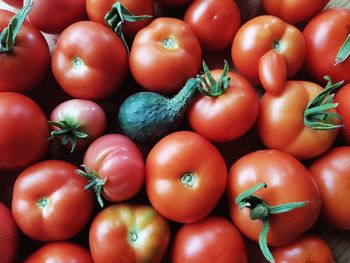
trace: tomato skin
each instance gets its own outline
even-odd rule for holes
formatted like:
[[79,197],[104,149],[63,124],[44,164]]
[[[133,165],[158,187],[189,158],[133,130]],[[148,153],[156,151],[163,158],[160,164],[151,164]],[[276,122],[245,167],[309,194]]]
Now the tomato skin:
[[269,0],[262,0],[262,4],[264,8],[268,14],[276,16],[289,23],[293,24],[297,24],[308,20],[319,13],[325,6],[330,0],[295,0],[291,1]]
[[286,244],[313,226],[317,219],[319,214],[321,205],[320,196],[317,186],[310,173],[297,159],[286,153],[275,150],[260,150],[247,154],[241,158],[232,165],[229,171],[227,194],[229,202],[231,219],[240,231],[245,235],[254,241],[258,241],[259,236],[262,226],[261,220],[251,220],[249,216],[249,208],[240,209],[237,205],[234,200],[238,195],[253,186],[259,183],[266,183],[267,187],[257,191],[255,194],[265,200],[268,205],[273,206],[292,202],[307,201],[306,206],[295,209],[289,212],[273,215],[269,218],[270,228],[267,237],[268,245],[275,246]]
[[19,244],[17,227],[10,210],[2,203],[0,203],[0,216],[1,220],[0,229],[0,244],[1,262],[6,263],[10,263],[15,262],[16,257],[18,249],[18,244]]
[[[1,66],[0,77],[0,92],[12,91],[13,92],[25,92],[34,89],[46,75],[49,66],[50,56],[48,44],[41,33],[32,25],[25,20],[16,38],[16,41],[13,50],[8,53],[0,53],[0,62]],[[11,19],[15,14],[6,10],[0,10],[0,32],[4,30],[8,25]]]
[[[280,150],[291,154],[300,159],[309,159],[318,156],[327,150],[332,144],[337,136],[339,129],[327,130],[328,131],[319,130],[315,130],[304,125],[303,121],[305,108],[310,99],[322,91],[322,87],[314,83],[306,81],[286,81],[283,92],[276,96],[266,92],[262,97],[260,107],[260,111],[257,124],[259,135],[263,143],[269,148]],[[334,118],[331,120],[335,123],[339,122]],[[333,108],[332,112],[336,112]]]
[[117,202],[129,199],[135,195],[142,187],[144,180],[145,172],[143,156],[136,144],[126,136],[118,134],[109,134],[98,138],[91,144],[85,153],[84,158],[84,164],[98,174],[101,179],[107,178],[104,186],[103,187],[103,196],[111,202]]
[[179,6],[183,6],[183,5],[191,3],[194,0],[155,0],[160,4],[166,6],[172,7]]
[[49,135],[49,126],[45,115],[42,110],[33,100],[26,96],[15,92],[2,92],[0,96],[0,147],[1,151],[0,156],[0,170],[12,170],[23,167],[39,160],[44,154],[47,151],[48,145],[47,139]]
[[203,49],[203,50],[214,51],[218,51],[227,47],[231,44],[236,33],[240,25],[240,12],[238,6],[234,1],[228,0],[214,1],[216,0],[197,0],[192,2],[186,11],[184,18],[184,21],[191,26],[191,28],[198,38]]
[[28,236],[33,239],[41,241],[55,241],[64,240],[72,237],[78,233],[86,224],[93,210],[94,203],[93,194],[84,190],[85,180],[75,173],[76,166],[64,161],[54,160],[49,160],[34,164],[25,169],[17,178],[14,186],[12,204],[12,210],[15,221],[21,230]]
[[7,4],[17,8],[21,8],[23,5],[23,0],[1,0]]
[[64,262],[85,263],[93,263],[92,258],[88,250],[76,244],[68,242],[52,242],[54,243],[49,243],[43,246],[36,251],[27,258],[23,263],[49,263],[47,262],[54,263]]
[[[116,1],[114,0],[86,0],[86,7],[89,20],[102,24],[106,25],[104,18],[107,13],[111,10],[111,8]],[[154,0],[120,0],[119,2],[135,15],[145,15],[154,16]],[[131,22],[126,22],[123,26],[123,33],[127,38],[131,38],[135,36],[137,32],[148,25],[152,20],[150,19],[140,21],[136,22],[129,23]]]
[[[322,12],[311,20],[309,22],[304,29],[303,34],[305,40],[306,46],[305,67],[309,74],[316,80],[320,82],[325,82],[324,76],[330,76],[334,82],[345,80],[345,84],[350,81],[350,59],[348,58],[343,62],[335,66],[335,61],[337,53],[344,42],[349,33],[350,21],[350,10],[346,8],[332,8]],[[322,58],[322,63],[320,63],[320,58]]]
[[89,234],[89,240],[92,256],[95,263],[111,263],[115,262],[132,263],[137,263],[148,262],[157,263],[161,262],[169,243],[170,237],[170,228],[167,221],[156,212],[152,207],[144,205],[116,204],[106,208],[99,213],[92,222]]
[[335,263],[332,254],[331,250],[327,243],[320,238],[315,235],[309,234],[304,234],[293,241],[285,245],[277,247],[272,248],[272,254],[274,257],[276,263]]
[[286,65],[288,79],[295,74],[303,64],[305,53],[305,45],[302,33],[295,27],[286,23],[277,17],[265,15],[256,17],[248,21],[240,28],[236,34],[233,42],[231,51],[233,63],[238,72],[255,84],[260,83],[258,71],[260,58],[265,54],[272,49],[281,54],[284,58]]
[[[33,8],[29,14],[28,19],[30,22],[32,24],[41,31],[52,34],[57,34],[62,32],[66,28],[70,25],[74,23],[85,19],[86,15],[85,0],[52,0],[48,1],[44,0],[33,0]],[[25,4],[28,0],[24,0]]]
[[87,21],[81,21],[73,24],[63,31],[58,40],[52,59],[52,70],[55,78],[58,82],[63,90],[71,96],[76,98],[98,100],[109,96],[120,88],[126,76],[128,68],[128,57],[125,47],[119,37],[108,28],[95,22]]
[[[257,119],[259,107],[259,100],[253,88],[245,78],[235,73],[229,72],[228,75],[230,78],[230,83],[226,91],[221,95],[217,97],[211,97],[200,94],[192,103],[188,111],[187,117],[191,128],[199,134],[205,137],[210,141],[221,142],[229,141],[238,138],[248,131],[253,125]],[[211,73],[215,80],[219,80],[223,70],[212,70]]]
[[350,185],[350,178],[349,174],[350,164],[350,147],[346,146],[338,147],[333,148],[317,159],[313,161],[310,167],[310,171],[316,182],[320,191],[322,200],[322,216],[327,222],[329,224],[337,228],[344,229],[350,229],[350,224],[348,219],[350,215],[350,210],[348,204],[348,200]]
[[208,217],[197,222],[183,225],[177,232],[174,240],[171,254],[173,263],[200,263],[210,263],[214,262],[221,263],[244,263],[248,262],[247,253],[243,239],[240,233],[233,224],[226,219],[221,217],[213,217]]
[[[146,189],[149,200],[154,208],[163,216],[176,222],[187,223],[193,222],[201,219],[208,215],[213,209],[222,195],[226,187],[227,175],[226,165],[222,156],[218,150],[208,141],[203,137],[193,132],[187,131],[178,131],[164,137],[152,148],[146,160]],[[190,179],[189,183],[186,179]]]
[[[189,25],[178,19],[174,18],[168,18],[162,17],[154,20],[151,24],[139,31],[135,37],[130,53],[129,63],[131,72],[136,81],[145,89],[157,92],[166,93],[174,93],[180,89],[190,77],[195,76],[201,64],[201,49],[199,41],[192,31]],[[170,48],[165,47],[166,44],[170,45]],[[171,46],[173,43],[174,47]]]
[[342,124],[344,125],[340,130],[340,137],[343,143],[347,145],[350,145],[350,106],[348,102],[350,99],[350,83],[341,88],[336,94],[334,98],[334,103],[338,103],[337,110],[338,114],[342,117]]

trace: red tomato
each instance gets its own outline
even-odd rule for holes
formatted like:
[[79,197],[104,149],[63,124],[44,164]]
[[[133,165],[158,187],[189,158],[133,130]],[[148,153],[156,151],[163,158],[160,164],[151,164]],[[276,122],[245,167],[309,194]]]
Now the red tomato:
[[43,241],[54,241],[65,240],[74,236],[85,226],[93,210],[93,194],[84,190],[85,180],[75,174],[76,167],[70,163],[58,160],[48,160],[33,165],[27,168],[20,174],[15,183],[13,191],[12,208],[13,215],[16,222],[20,229],[28,236],[33,239]]
[[[88,16],[90,20],[106,25],[105,19],[105,15],[110,11],[113,5],[117,2],[119,2],[131,12],[135,15],[139,16],[144,15],[154,16],[154,0],[118,0],[120,1],[112,0],[86,0],[86,7]],[[138,31],[148,25],[151,21],[151,19],[145,19],[145,20],[134,22],[126,22],[123,26],[123,33],[127,38],[131,38],[135,36]]]
[[259,190],[253,194],[259,197],[270,206],[274,206],[294,202],[301,202],[306,201],[305,206],[297,208],[289,212],[277,214],[271,214],[269,218],[269,223],[270,227],[267,236],[267,241],[269,245],[276,246],[285,244],[293,240],[312,226],[317,220],[321,206],[320,195],[318,191],[317,186],[310,173],[299,161],[289,154],[280,151],[272,150],[259,150],[246,155],[241,158],[232,165],[229,172],[228,186],[227,191],[230,208],[230,215],[234,223],[241,232],[248,237],[256,241],[259,239],[259,234],[262,228],[262,224],[261,220],[254,220],[250,219],[250,209],[247,207],[240,209],[234,200],[237,196],[251,187],[259,183],[265,183],[267,187]]
[[274,257],[276,263],[299,263],[303,262],[312,263],[335,263],[332,254],[331,250],[327,243],[320,238],[314,235],[309,234],[305,234],[291,242],[285,245],[273,248],[272,249],[272,253]]
[[197,222],[183,225],[177,232],[173,242],[172,253],[172,263],[214,263],[244,263],[248,262],[247,253],[243,239],[240,233],[233,224],[226,219],[219,217],[208,217]]
[[16,224],[12,216],[11,212],[4,204],[0,203],[0,216],[1,220],[0,229],[0,247],[1,263],[11,263],[16,262],[17,253],[18,251],[18,234]]
[[[238,72],[247,78],[252,82],[256,84],[262,82],[265,89],[274,93],[280,92],[283,87],[280,79],[281,73],[285,81],[285,77],[290,78],[299,70],[303,63],[305,52],[305,45],[302,33],[295,27],[274,16],[258,16],[245,23],[238,31],[234,39],[231,50],[233,62]],[[281,56],[281,58],[276,60],[274,56]],[[267,53],[272,55],[264,57]]]
[[200,94],[191,105],[188,111],[188,121],[192,129],[203,136],[212,141],[221,142],[229,141],[238,138],[248,131],[253,125],[258,115],[259,104],[259,100],[253,88],[247,80],[238,74],[230,72],[226,76],[222,76],[224,70],[214,70],[210,73],[217,82],[222,77],[229,78],[229,84],[220,95],[208,96]]
[[89,236],[89,240],[92,256],[95,263],[110,263],[114,262],[133,263],[139,263],[148,262],[157,263],[161,262],[169,243],[170,235],[170,229],[166,220],[154,211],[153,207],[141,205],[116,204],[102,210],[95,218],[91,225]]
[[149,25],[138,32],[131,48],[129,63],[131,72],[136,81],[145,89],[158,92],[169,93],[174,93],[180,89],[186,82],[191,77],[195,76],[201,64],[201,48],[198,40],[192,31],[189,25],[178,19],[162,17],[155,20]]
[[349,58],[339,64],[335,65],[337,53],[349,34],[350,22],[350,10],[346,8],[333,8],[327,10],[316,16],[307,24],[303,32],[306,45],[306,49],[305,66],[307,70],[314,79],[321,82],[324,82],[324,76],[330,76],[335,81],[341,81],[350,82],[350,60]]
[[44,154],[48,147],[47,139],[49,135],[49,126],[47,122],[47,119],[41,108],[32,100],[27,96],[12,92],[1,92],[0,97],[0,170],[7,170],[20,168],[30,164],[40,159]]
[[69,26],[60,36],[53,54],[52,61],[52,69],[54,76],[64,91],[73,97],[84,99],[99,99],[106,98],[120,88],[126,76],[128,67],[128,59],[126,50],[120,38],[113,32],[104,26],[95,22],[87,21],[82,21]]
[[[275,149],[287,152],[295,156],[300,159],[310,159],[324,152],[331,146],[338,134],[338,129],[322,130],[311,128],[305,124],[305,119],[309,119],[305,115],[305,110],[310,100],[315,96],[323,91],[322,87],[314,83],[306,81],[286,81],[283,92],[276,96],[266,92],[261,99],[260,112],[258,119],[258,127],[259,135],[263,143],[269,148]],[[325,120],[319,121],[323,124],[337,124],[339,120],[329,115]],[[329,111],[335,113],[334,108]]]
[[310,170],[317,184],[321,194],[322,204],[322,216],[332,226],[342,229],[350,229],[350,224],[349,220],[350,212],[350,208],[348,204],[350,189],[350,176],[349,172],[350,166],[350,147],[345,146],[343,147],[339,147],[333,148],[311,163]]
[[[118,134],[109,134],[101,137],[94,141],[89,147],[85,153],[84,158],[84,164],[87,168],[86,171],[90,182],[95,181],[100,183],[100,189],[104,197],[111,202],[117,202],[129,199],[135,195],[142,187],[144,180],[144,162],[142,154],[136,144],[126,136]],[[103,202],[99,199],[100,204]]]
[[[86,16],[85,0],[52,0],[48,1],[44,0],[32,0],[34,5],[34,6],[31,12],[29,13],[28,18],[31,24],[32,24],[41,31],[48,33],[55,34],[62,32],[65,28],[74,23],[81,20],[84,20]],[[24,0],[25,4],[29,0]]]
[[[32,25],[25,20],[16,37],[13,48],[7,52],[1,52],[2,48],[4,48],[3,43],[0,44],[0,61],[1,65],[0,78],[0,92],[9,91],[25,92],[35,88],[45,76],[49,65],[50,57],[49,48],[42,34]],[[16,14],[5,10],[0,10],[0,32],[4,30],[8,25],[11,19]]]
[[334,102],[338,103],[337,111],[342,118],[342,124],[344,125],[340,130],[340,135],[342,140],[346,145],[350,145],[350,106],[349,102],[350,98],[350,83],[341,88],[336,94],[334,98]]
[[202,219],[210,213],[216,205],[225,190],[227,177],[227,173],[225,161],[219,151],[208,141],[203,137],[193,132],[187,131],[179,131],[166,136],[157,143],[151,150],[146,161],[146,190],[150,201],[152,205],[159,213],[167,218],[177,222],[188,223]]
[[23,5],[23,0],[1,0],[7,4],[17,8],[21,8]]
[[295,24],[307,21],[308,20],[320,12],[330,0],[295,0],[291,1],[269,0],[262,0],[262,4],[264,8],[268,14],[276,16],[280,18],[288,23]]
[[209,51],[218,51],[227,47],[231,44],[236,33],[240,26],[240,12],[236,3],[231,0],[222,0],[218,1],[214,0],[197,0],[192,2],[186,11],[184,18],[184,21],[191,26],[191,28],[198,38],[202,48]]
[[162,5],[167,6],[181,6],[189,3],[193,1],[194,0],[155,0]]
[[64,262],[68,263],[72,262],[77,263],[93,263],[93,261],[89,251],[82,247],[73,243],[67,242],[53,242],[55,243],[50,243],[43,246],[27,258],[23,263],[55,263]]
[[63,144],[71,148],[72,152],[75,148],[80,149],[87,146],[98,137],[102,135],[106,128],[106,115],[103,109],[96,103],[90,100],[74,99],[63,102],[54,108],[51,114],[50,122],[54,131],[50,133],[52,138],[59,138]]

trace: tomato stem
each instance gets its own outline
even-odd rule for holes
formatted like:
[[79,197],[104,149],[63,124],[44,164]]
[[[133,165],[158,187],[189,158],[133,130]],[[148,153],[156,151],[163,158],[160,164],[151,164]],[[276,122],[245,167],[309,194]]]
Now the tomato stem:
[[108,26],[120,37],[124,44],[128,53],[129,53],[129,48],[126,40],[123,33],[123,26],[125,22],[135,22],[152,18],[152,16],[146,15],[142,15],[138,16],[134,14],[118,1],[118,2],[114,3],[110,11],[106,14],[105,18],[104,18]]
[[196,182],[196,178],[194,174],[192,173],[194,172],[187,172],[183,174],[182,174],[180,178],[180,180],[181,184],[185,186],[190,188],[194,186]]
[[350,55],[350,33],[349,33],[346,39],[342,45],[336,56],[335,62],[334,66],[335,66],[345,61]]
[[230,81],[230,79],[228,75],[229,70],[229,66],[227,61],[225,59],[224,64],[224,66],[223,71],[218,81],[215,80],[205,62],[203,60],[203,65],[204,75],[197,75],[197,77],[205,87],[205,90],[201,85],[199,88],[200,91],[203,95],[213,97],[217,97],[223,94],[227,89],[229,85]]
[[267,235],[270,227],[269,224],[269,217],[274,214],[284,213],[302,207],[306,205],[306,201],[299,202],[295,202],[287,203],[275,206],[269,206],[263,199],[253,193],[259,190],[268,186],[264,183],[259,183],[240,194],[236,197],[235,201],[239,208],[241,209],[246,207],[250,209],[250,220],[262,220],[263,226],[261,231],[259,235],[259,245],[262,252],[265,258],[270,262],[274,262],[274,259],[268,247],[267,240]]
[[7,53],[12,51],[14,47],[17,35],[19,32],[24,22],[26,17],[33,7],[33,0],[31,0],[26,3],[23,7],[10,21],[7,27],[1,32],[0,37],[0,53]]
[[343,85],[343,81],[333,84],[331,79],[328,75],[324,78],[329,81],[326,86],[322,92],[312,98],[309,103],[308,103],[304,112],[304,125],[311,128],[315,130],[329,130],[339,128],[344,125],[333,124],[332,119],[336,118],[341,120],[341,116],[334,112],[328,112],[328,110],[336,108],[339,104],[333,102],[334,93],[339,87]]

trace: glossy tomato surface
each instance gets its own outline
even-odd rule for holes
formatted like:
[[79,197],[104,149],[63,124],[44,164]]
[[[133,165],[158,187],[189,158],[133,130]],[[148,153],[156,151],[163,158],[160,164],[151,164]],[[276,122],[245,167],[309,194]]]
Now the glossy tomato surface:
[[2,203],[0,203],[0,217],[1,221],[0,228],[0,246],[1,262],[6,263],[10,263],[15,262],[18,254],[18,249],[19,241],[17,227],[10,210]]
[[334,102],[338,103],[337,110],[342,119],[342,122],[343,126],[340,130],[340,135],[342,142],[346,145],[350,145],[350,104],[348,103],[350,99],[350,83],[340,88],[342,89],[338,90],[334,98]]

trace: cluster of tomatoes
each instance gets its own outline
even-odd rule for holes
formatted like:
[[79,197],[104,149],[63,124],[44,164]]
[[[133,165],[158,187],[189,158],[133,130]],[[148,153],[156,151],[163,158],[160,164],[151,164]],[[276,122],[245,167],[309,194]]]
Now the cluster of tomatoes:
[[[263,0],[259,15],[243,18],[242,13],[249,13],[247,1],[216,0],[3,0],[18,10],[17,14],[0,9],[0,261],[4,263],[25,262],[135,263],[140,262],[231,262],[244,263],[253,258],[248,252],[245,237],[260,243],[261,257],[271,262],[334,262],[331,250],[322,239],[308,232],[320,218],[332,227],[350,230],[350,207],[347,200],[350,190],[350,106],[350,9],[343,7],[324,9],[329,0],[303,0],[297,1]],[[128,105],[144,105],[144,112],[129,113],[129,119],[121,125],[122,115],[118,110],[128,95],[144,91]],[[150,132],[146,140],[139,131],[123,127],[139,127],[146,122]],[[57,44],[50,47],[42,33],[58,35]],[[171,131],[164,130],[167,116],[172,116]],[[148,108],[149,95],[159,104]],[[171,98],[163,105],[163,96]],[[259,1],[248,1],[257,6]]]

